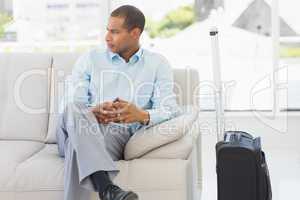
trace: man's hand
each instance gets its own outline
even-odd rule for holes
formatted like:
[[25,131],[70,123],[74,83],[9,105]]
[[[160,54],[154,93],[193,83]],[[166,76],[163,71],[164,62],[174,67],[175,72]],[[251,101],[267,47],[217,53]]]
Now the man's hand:
[[92,108],[91,110],[95,116],[98,122],[103,124],[107,124],[116,120],[117,115],[116,110],[113,106],[113,102],[104,102]]
[[144,110],[139,108],[135,105],[131,103],[126,101],[119,98],[117,98],[113,103],[113,107],[115,108],[117,115],[115,122],[124,123],[128,123],[139,122],[143,124],[148,124],[150,119],[149,114],[146,110],[145,112]]

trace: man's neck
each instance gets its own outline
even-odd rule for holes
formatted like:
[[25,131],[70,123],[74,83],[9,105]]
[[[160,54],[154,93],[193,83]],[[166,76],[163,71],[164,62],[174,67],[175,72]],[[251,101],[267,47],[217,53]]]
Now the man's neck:
[[140,47],[138,44],[137,46],[131,49],[130,49],[127,51],[123,53],[120,53],[120,55],[128,64],[130,57],[131,59],[132,55],[134,55],[137,51],[138,53],[138,51]]

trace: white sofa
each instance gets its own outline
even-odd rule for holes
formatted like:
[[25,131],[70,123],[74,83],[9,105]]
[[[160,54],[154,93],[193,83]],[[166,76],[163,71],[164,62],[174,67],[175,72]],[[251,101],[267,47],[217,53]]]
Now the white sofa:
[[[59,93],[60,82],[69,74],[78,54],[58,54],[52,55],[46,54],[2,53],[0,57],[0,163],[0,200],[33,200],[37,199],[50,200],[63,200],[63,184],[64,160],[58,156],[57,146],[53,134],[55,123],[55,114]],[[194,199],[195,190],[201,190],[201,162],[199,130],[196,123],[181,139],[154,149],[135,159],[118,161],[118,165],[121,171],[114,181],[125,189],[131,189],[137,192],[142,200],[190,200]],[[175,82],[181,87],[175,89],[178,96],[178,102],[182,105],[193,103],[192,92],[199,82],[197,71],[185,69],[174,69]],[[95,192],[91,199],[98,199]]]

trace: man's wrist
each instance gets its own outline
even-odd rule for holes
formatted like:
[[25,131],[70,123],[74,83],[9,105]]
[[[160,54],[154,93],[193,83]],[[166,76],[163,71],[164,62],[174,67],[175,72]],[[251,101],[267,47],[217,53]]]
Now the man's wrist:
[[143,110],[141,116],[140,124],[141,122],[143,125],[147,125],[148,124],[150,120],[150,116],[148,111]]

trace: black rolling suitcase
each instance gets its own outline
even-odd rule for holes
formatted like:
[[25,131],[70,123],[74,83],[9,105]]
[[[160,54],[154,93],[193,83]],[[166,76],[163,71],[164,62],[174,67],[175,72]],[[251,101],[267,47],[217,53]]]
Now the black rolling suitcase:
[[221,141],[216,144],[217,168],[218,194],[218,200],[271,200],[272,196],[270,180],[268,169],[264,153],[261,149],[261,143],[260,138],[254,138],[248,133],[237,131],[226,131],[224,137],[224,141]]

